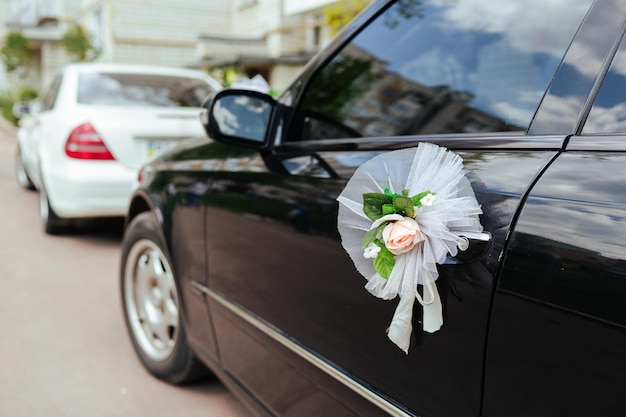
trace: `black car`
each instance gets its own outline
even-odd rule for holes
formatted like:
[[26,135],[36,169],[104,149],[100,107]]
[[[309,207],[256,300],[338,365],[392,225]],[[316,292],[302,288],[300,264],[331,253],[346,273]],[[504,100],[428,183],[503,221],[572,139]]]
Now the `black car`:
[[[260,416],[589,416],[624,414],[626,381],[626,46],[626,2],[619,0],[459,0],[376,1],[316,57],[277,100],[253,91],[223,90],[209,100],[202,118],[210,138],[187,144],[156,159],[142,169],[139,187],[130,201],[122,253],[121,288],[126,324],[139,358],[152,375],[172,383],[185,383],[212,372]],[[407,169],[403,155],[435,148],[462,159],[462,178],[479,208],[471,216],[480,223],[465,233],[460,225],[443,230],[460,243],[438,259],[429,282],[416,287],[424,305],[435,289],[441,305],[439,327],[427,329],[426,308],[416,301],[404,323],[412,328],[405,349],[397,347],[386,335],[400,296],[375,297],[354,255],[347,250],[347,232],[359,243],[368,229],[343,227],[341,197],[357,174],[385,177],[385,170]],[[370,190],[379,214],[416,218],[431,206],[407,188],[383,185]],[[382,231],[363,237],[363,248],[374,242],[382,252],[392,248],[380,244]],[[435,190],[425,183],[420,190],[437,199],[446,195],[442,183]],[[385,285],[385,266],[378,265],[375,278]],[[426,232],[410,244],[427,244],[431,231]],[[370,168],[386,157],[385,169]],[[416,182],[425,173],[418,169],[412,174]]]

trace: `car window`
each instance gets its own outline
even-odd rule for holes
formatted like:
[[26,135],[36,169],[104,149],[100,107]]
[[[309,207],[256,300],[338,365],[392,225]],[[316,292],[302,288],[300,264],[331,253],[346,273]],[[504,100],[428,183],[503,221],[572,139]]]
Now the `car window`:
[[371,23],[314,75],[303,94],[297,114],[295,131],[288,140],[300,140],[402,135],[487,132],[526,131],[538,105],[575,32],[591,4],[592,0],[535,0],[513,4],[508,0],[429,1],[403,0],[397,2]]
[[599,90],[582,132],[584,134],[619,133],[626,133],[626,97],[623,92],[626,91],[626,40],[622,39],[620,46],[606,75]]
[[81,104],[96,105],[169,107],[200,107],[212,90],[207,83],[199,79],[158,75],[114,73],[84,73],[79,76],[79,80],[77,96],[77,102]]
[[39,111],[46,111],[51,110],[54,106],[62,80],[62,77],[59,73],[53,80],[47,90],[43,93],[42,97],[41,104]]

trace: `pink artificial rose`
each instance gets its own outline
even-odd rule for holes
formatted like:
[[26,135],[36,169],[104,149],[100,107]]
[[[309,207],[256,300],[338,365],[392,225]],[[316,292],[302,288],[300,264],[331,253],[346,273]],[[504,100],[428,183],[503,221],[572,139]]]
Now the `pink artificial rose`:
[[417,222],[413,218],[407,217],[403,217],[402,219],[389,224],[383,229],[382,235],[385,245],[389,251],[395,255],[398,255],[409,251],[418,243],[424,240],[424,237]]

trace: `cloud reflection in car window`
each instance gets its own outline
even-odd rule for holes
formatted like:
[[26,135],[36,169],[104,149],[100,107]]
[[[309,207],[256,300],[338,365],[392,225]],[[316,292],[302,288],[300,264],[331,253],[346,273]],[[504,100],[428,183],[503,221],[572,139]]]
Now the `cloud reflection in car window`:
[[[477,0],[424,2],[407,0],[396,3],[360,33],[317,73],[304,93],[300,110],[303,120],[303,132],[298,136],[305,140],[332,139],[350,137],[521,131],[526,130],[571,40],[592,0],[532,0],[531,8],[525,3],[518,6],[504,0],[481,1]],[[493,1],[506,3],[506,7],[498,7]],[[549,22],[556,15],[559,25]]]

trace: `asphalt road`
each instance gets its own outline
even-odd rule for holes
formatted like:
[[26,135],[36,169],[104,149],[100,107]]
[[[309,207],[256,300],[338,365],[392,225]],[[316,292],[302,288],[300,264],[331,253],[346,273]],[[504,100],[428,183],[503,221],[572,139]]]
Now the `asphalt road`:
[[21,189],[13,177],[15,138],[13,132],[0,120],[0,417],[113,417],[118,416],[145,417],[247,417],[251,415],[216,379],[188,387],[175,387],[159,381],[144,371],[136,357],[124,328],[118,292],[118,274],[122,223],[99,223],[88,225],[68,236],[54,237],[45,235],[39,222],[37,193]]

